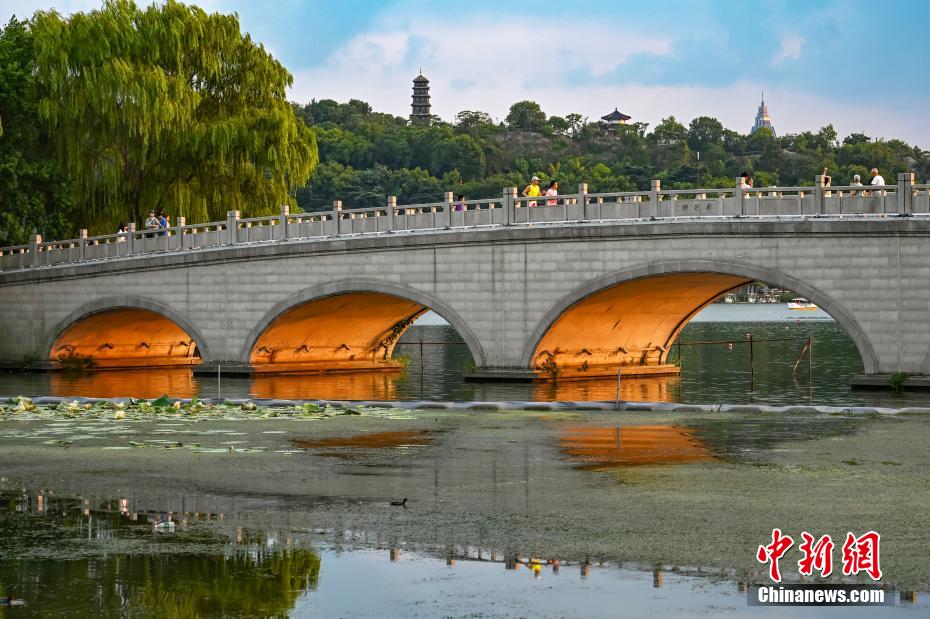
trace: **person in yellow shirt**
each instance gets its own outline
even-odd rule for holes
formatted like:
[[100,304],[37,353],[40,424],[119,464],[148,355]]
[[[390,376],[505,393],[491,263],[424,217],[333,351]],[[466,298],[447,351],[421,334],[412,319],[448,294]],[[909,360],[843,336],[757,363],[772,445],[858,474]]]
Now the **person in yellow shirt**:
[[[522,193],[523,197],[538,197],[541,193],[539,177],[534,175],[531,180],[530,184],[525,187]],[[526,204],[530,207],[536,207],[537,205],[536,201],[531,201]]]

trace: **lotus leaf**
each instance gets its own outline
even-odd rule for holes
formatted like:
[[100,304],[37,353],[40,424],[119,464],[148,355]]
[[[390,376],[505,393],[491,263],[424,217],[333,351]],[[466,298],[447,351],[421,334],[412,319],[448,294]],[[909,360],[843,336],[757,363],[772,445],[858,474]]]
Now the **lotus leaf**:
[[151,406],[157,408],[166,408],[171,406],[172,404],[170,400],[167,395],[164,395],[159,398],[151,402]]

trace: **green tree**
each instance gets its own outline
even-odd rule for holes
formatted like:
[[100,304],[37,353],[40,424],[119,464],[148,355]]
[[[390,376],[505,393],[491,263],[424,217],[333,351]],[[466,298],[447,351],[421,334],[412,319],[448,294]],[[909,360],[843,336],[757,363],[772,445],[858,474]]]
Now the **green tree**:
[[688,145],[693,150],[706,150],[710,147],[721,143],[724,129],[722,125],[717,119],[705,116],[701,116],[692,120],[688,129]]
[[648,136],[650,142],[654,144],[672,144],[686,141],[688,134],[687,129],[672,116],[662,120]]
[[322,127],[316,129],[320,157],[328,161],[334,161],[357,167],[367,167],[373,164],[372,158],[373,144],[361,134],[335,126],[330,128]]
[[570,130],[570,126],[568,122],[565,118],[558,116],[550,116],[548,120],[548,126],[553,133],[557,135],[564,135],[568,134]]
[[757,130],[750,135],[747,140],[747,147],[750,153],[755,154],[761,154],[768,153],[780,150],[780,143],[775,137],[771,129],[763,127]]
[[461,130],[473,134],[481,131],[490,129],[494,127],[493,119],[487,113],[480,111],[472,111],[466,110],[456,113],[456,127]]
[[566,115],[565,119],[569,126],[570,135],[574,138],[578,136],[580,132],[587,123],[587,118],[577,113],[571,113]]
[[229,209],[247,210],[254,215],[269,213],[306,182],[318,160],[314,133],[298,120],[285,96],[292,76],[259,45],[241,33],[236,15],[213,14],[172,0],[140,10],[131,0],[107,0],[101,9],[64,18],[54,12],[35,13],[34,28],[39,83],[44,90],[38,109],[47,121],[75,187],[84,215],[95,223],[91,227],[111,231],[120,219],[140,220],[147,209],[168,208],[193,220],[219,219]]
[[533,131],[542,131],[546,125],[546,115],[541,109],[538,103],[531,101],[525,100],[516,103],[512,105],[506,119],[507,126],[512,130]]
[[485,155],[475,139],[468,135],[456,135],[442,141],[439,147],[434,151],[435,157],[430,170],[438,176],[456,169],[460,172],[463,178],[473,179],[482,175],[485,170]]
[[723,147],[726,152],[733,155],[744,155],[748,148],[747,143],[747,138],[735,131],[725,129],[722,136]]
[[21,244],[26,242],[30,234],[37,231],[47,239],[73,238],[76,234],[74,206],[70,185],[58,161],[49,155],[51,148],[50,137],[39,117],[37,104],[38,92],[34,77],[36,68],[34,60],[33,37],[26,23],[13,18],[0,32],[0,109],[7,124],[5,133],[0,138],[0,245]]
[[843,145],[854,145],[858,144],[867,143],[871,141],[867,135],[860,133],[853,133],[846,137],[843,141]]

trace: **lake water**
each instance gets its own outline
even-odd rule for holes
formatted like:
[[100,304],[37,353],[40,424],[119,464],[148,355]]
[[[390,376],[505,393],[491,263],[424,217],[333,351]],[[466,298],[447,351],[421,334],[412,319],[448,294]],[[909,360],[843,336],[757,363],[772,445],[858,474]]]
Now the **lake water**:
[[[386,415],[339,416],[313,420],[280,418],[212,419],[161,414],[142,419],[6,416],[0,420],[0,599],[12,595],[27,602],[22,608],[0,609],[0,617],[619,617],[918,617],[930,612],[925,514],[928,418],[920,416],[710,413],[396,411]],[[883,587],[895,606],[878,608],[748,607],[746,586],[765,582],[766,568],[754,562],[755,545],[764,541],[775,525],[796,536],[803,529],[821,533],[874,528],[882,533]],[[781,564],[787,580],[797,581],[795,549]],[[857,491],[869,487],[874,500],[864,504]],[[409,496],[407,507],[391,506],[389,500]]]
[[30,550],[33,556],[58,552],[44,545],[52,542],[83,550],[85,557],[64,561],[48,557],[0,559],[0,596],[14,592],[26,605],[10,609],[10,617],[136,616],[141,617],[236,617],[240,616],[343,617],[616,617],[620,608],[624,617],[684,616],[703,608],[718,616],[805,617],[907,617],[930,610],[924,599],[915,600],[894,590],[886,592],[896,607],[866,608],[748,608],[746,584],[709,570],[617,565],[597,558],[572,562],[501,554],[475,547],[451,546],[430,552],[410,552],[386,545],[376,549],[349,539],[360,532],[348,532],[346,545],[315,542],[313,534],[277,530],[243,529],[206,520],[192,521],[172,532],[154,533],[147,517],[119,511],[118,500],[94,501],[88,510],[79,500],[51,498],[39,514],[28,496],[0,494],[0,500],[8,506],[0,515],[0,532],[8,533],[11,527],[25,528],[41,542]]
[[[848,385],[851,377],[862,372],[862,363],[856,347],[844,330],[823,311],[792,311],[782,304],[713,304],[696,316],[683,330],[679,346],[674,346],[670,358],[673,362],[681,352],[681,375],[677,377],[623,378],[620,398],[629,401],[664,401],[688,403],[798,403],[887,406],[924,405],[930,403],[930,394],[852,391]],[[530,384],[506,383],[465,383],[462,376],[473,361],[457,333],[435,314],[428,313],[404,334],[395,351],[410,355],[410,366],[403,372],[242,378],[223,377],[219,393],[215,377],[194,377],[189,370],[154,370],[87,373],[83,375],[0,373],[0,395],[67,395],[97,397],[157,397],[166,394],[177,397],[246,397],[295,399],[408,400],[497,400],[572,401],[613,400],[616,396],[615,378]],[[809,337],[813,340],[813,357],[797,360]],[[749,334],[753,340],[752,352],[747,342]]]
[[[705,412],[388,410],[312,418],[289,415],[247,417],[238,406],[221,415],[168,410],[125,414],[103,407],[97,412],[0,415],[0,617],[530,617],[916,617],[930,614],[930,557],[925,526],[930,418],[920,415]],[[927,396],[849,391],[848,379],[863,370],[856,348],[836,323],[818,311],[796,316],[782,306],[714,305],[700,315],[681,334],[681,377],[622,380],[624,400],[905,405],[924,402]],[[222,396],[284,398],[509,400],[613,400],[615,380],[527,384],[472,384],[462,379],[471,359],[454,330],[430,316],[404,334],[399,350],[412,356],[404,373],[223,379]],[[881,531],[885,594],[894,605],[868,608],[748,606],[747,587],[767,580],[754,552],[777,525],[797,537],[802,529],[840,537],[846,531]],[[217,383],[180,371],[0,375],[0,393],[160,396],[216,395]],[[814,357],[795,364],[809,338],[814,342]],[[7,595],[26,601],[24,606],[3,608]],[[797,580],[796,556],[781,566]],[[390,504],[408,496],[405,508]]]

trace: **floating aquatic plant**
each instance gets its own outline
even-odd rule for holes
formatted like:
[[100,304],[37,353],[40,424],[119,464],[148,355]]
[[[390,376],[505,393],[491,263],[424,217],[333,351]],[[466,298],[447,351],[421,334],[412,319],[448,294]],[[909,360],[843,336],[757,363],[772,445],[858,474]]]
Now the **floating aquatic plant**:
[[392,419],[413,419],[414,411],[398,409],[387,409],[359,406],[335,406],[328,402],[324,406],[311,402],[279,407],[263,406],[253,402],[235,403],[225,402],[216,404],[193,399],[188,401],[174,400],[164,396],[153,401],[136,399],[122,400],[98,400],[94,402],[67,401],[51,404],[36,404],[29,398],[20,396],[0,402],[0,419],[11,418],[26,420],[58,420],[62,419],[95,420],[110,420],[122,422],[178,420],[190,421],[207,420],[227,420],[277,418],[316,420],[340,416],[365,416]]

